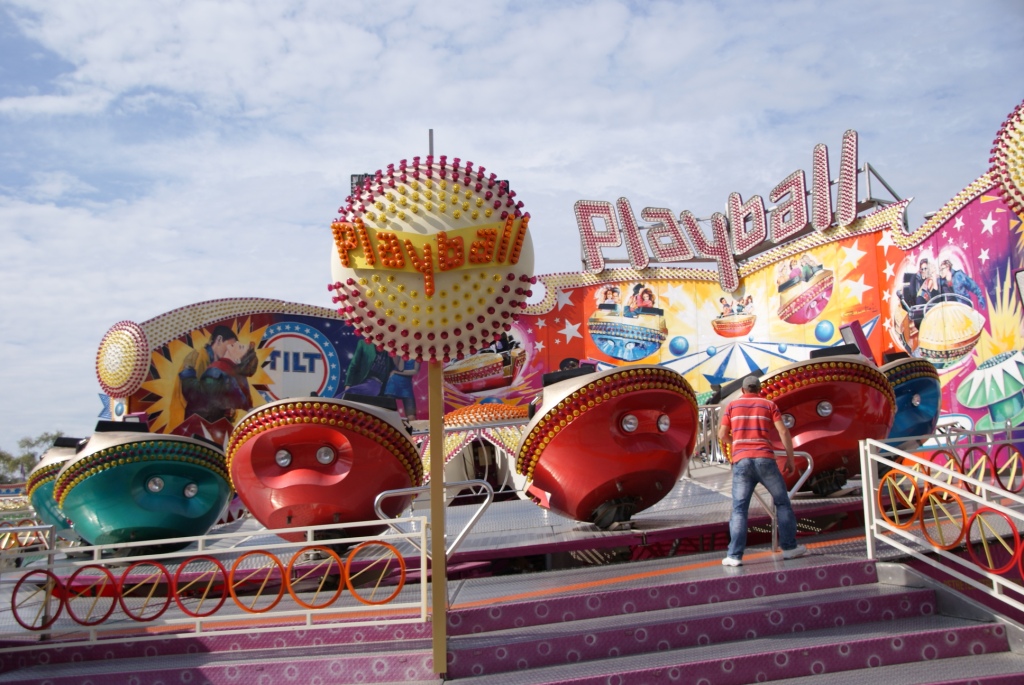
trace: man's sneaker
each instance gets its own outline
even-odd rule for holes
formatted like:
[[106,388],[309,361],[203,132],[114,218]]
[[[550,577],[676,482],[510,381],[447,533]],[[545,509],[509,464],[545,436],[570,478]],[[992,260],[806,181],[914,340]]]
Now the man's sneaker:
[[795,547],[795,548],[783,551],[783,559],[787,560],[802,557],[808,553],[808,550],[805,546],[799,545]]
[[738,558],[728,556],[722,559],[722,565],[729,567],[737,567],[742,566],[742,560]]

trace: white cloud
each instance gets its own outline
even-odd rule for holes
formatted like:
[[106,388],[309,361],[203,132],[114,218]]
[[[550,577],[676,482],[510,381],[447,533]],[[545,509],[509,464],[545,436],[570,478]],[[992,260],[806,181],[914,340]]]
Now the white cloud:
[[777,181],[798,167],[809,171],[811,148],[820,141],[831,147],[835,166],[843,130],[860,130],[862,158],[870,160],[902,194],[916,196],[910,221],[939,206],[987,167],[988,150],[999,124],[1024,95],[1022,16],[1014,3],[989,3],[976,9],[955,2],[591,3],[493,2],[147,2],[144,8],[85,0],[45,4],[9,0],[0,6],[31,42],[31,55],[48,54],[65,70],[9,89],[0,77],[0,313],[4,322],[0,446],[10,448],[21,435],[57,428],[86,433],[98,409],[92,357],[108,326],[122,319],[141,321],[192,301],[239,295],[265,296],[327,305],[329,221],[347,193],[348,176],[427,151],[426,130],[434,127],[438,152],[474,160],[510,180],[535,220],[539,273],[580,268],[572,204],[576,199],[629,197],[636,209],[650,204],[707,215],[720,209],[730,191],[765,195]]

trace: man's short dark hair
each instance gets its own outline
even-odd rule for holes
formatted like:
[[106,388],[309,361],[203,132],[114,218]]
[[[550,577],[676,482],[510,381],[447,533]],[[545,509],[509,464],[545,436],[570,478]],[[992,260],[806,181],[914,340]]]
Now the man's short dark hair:
[[211,333],[211,341],[215,341],[218,336],[224,341],[237,340],[237,336],[231,328],[223,325],[219,325],[215,327]]

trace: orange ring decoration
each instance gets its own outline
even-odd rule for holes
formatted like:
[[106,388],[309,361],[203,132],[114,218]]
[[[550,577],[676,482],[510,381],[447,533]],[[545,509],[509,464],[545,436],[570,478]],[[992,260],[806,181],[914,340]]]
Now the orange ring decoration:
[[[996,575],[1002,575],[1014,567],[1019,561],[1021,546],[1020,536],[1012,519],[1003,513],[988,507],[983,507],[972,514],[968,520],[966,537],[969,556],[976,566]],[[995,565],[989,543],[988,535],[981,531],[980,540],[980,545],[972,541],[972,532],[975,528],[976,521],[979,529],[985,526],[995,539],[999,541],[1005,551],[1010,554],[1010,560],[1001,566]],[[1013,538],[1012,550],[1007,544],[1002,532],[995,529],[992,524],[985,521],[985,515],[1004,519]],[[976,546],[983,547],[985,564],[975,552]]]
[[[1010,443],[1001,443],[992,453],[992,468],[999,486],[1012,493],[1019,493],[1024,487],[1024,456],[1016,446]],[[1004,449],[1011,453],[1001,466],[999,455]],[[1009,475],[1005,474],[1008,466],[1010,471]]]
[[[118,583],[118,600],[125,614],[134,620],[140,622],[148,622],[154,620],[163,614],[171,604],[172,581],[169,573],[165,566],[157,562],[151,561],[139,561],[130,565],[122,574]],[[162,606],[152,615],[146,616],[145,611],[154,595],[159,587],[159,580],[153,583],[153,587],[147,595],[142,607],[142,611],[137,615],[127,605],[125,599],[125,584],[133,570],[149,565],[156,570],[149,574],[143,582],[132,586],[128,591],[129,595],[136,589],[145,585],[151,580],[160,576],[167,588]]]
[[[280,602],[284,595],[285,572],[281,563],[277,557],[267,552],[258,550],[245,553],[235,560],[228,575],[228,590],[237,607],[248,613],[263,613],[271,610]],[[247,605],[241,601],[237,593],[237,587],[243,583],[247,583],[261,570],[267,570],[266,575],[262,576],[258,590],[251,605]],[[277,595],[268,606],[256,609],[255,605],[262,595],[273,574],[272,567],[277,567],[278,576],[281,580],[277,587]],[[271,565],[259,567],[240,580],[236,581],[236,575],[239,571],[240,564],[246,559],[258,556],[262,556],[271,560]],[[245,571],[250,569],[241,569]]]
[[[228,595],[227,572],[222,564],[214,557],[207,555],[199,555],[188,559],[178,567],[173,578],[173,591],[174,599],[179,608],[187,615],[198,618],[206,617],[216,613],[224,603]],[[180,594],[182,590],[187,591],[208,575],[211,571],[202,571],[198,579],[190,582],[183,587],[179,583],[181,574],[188,565],[198,561],[212,562],[213,566],[212,573],[202,592],[202,596],[199,602],[199,610],[195,611],[185,606],[181,599]],[[216,585],[219,576],[220,582],[220,598],[209,611],[202,613],[202,607],[210,592]]]
[[[892,526],[901,529],[907,529],[912,525],[918,514],[918,496],[921,490],[912,475],[898,470],[892,470],[885,474],[879,484],[876,496],[876,504],[883,519]],[[898,512],[907,510],[911,512],[904,522],[900,522]],[[909,488],[901,487],[900,479],[909,484]],[[888,508],[883,500],[883,494],[888,495]],[[891,517],[886,514],[889,509],[893,512]],[[900,505],[898,509],[893,505]]]
[[[346,586],[354,598],[365,605],[382,605],[390,602],[400,593],[404,586],[406,578],[406,565],[403,557],[393,545],[382,541],[367,541],[357,546],[350,552],[345,561],[344,574]],[[383,599],[379,600],[369,599],[362,597],[356,590],[352,582],[353,576],[351,572],[351,565],[358,552],[372,545],[383,547],[397,559],[399,564],[399,579],[396,587],[390,595]],[[388,562],[373,588],[375,593],[381,582],[390,569],[390,562]],[[364,569],[355,574],[355,578],[379,562],[379,559],[373,561]]]
[[[102,566],[93,564],[81,567],[74,571],[67,581],[65,602],[69,616],[77,623],[84,626],[94,626],[103,623],[113,612],[118,602],[117,582],[108,569]],[[76,581],[82,572],[98,570],[102,575],[102,583],[97,589],[97,582],[92,582],[79,592],[76,586]],[[74,600],[84,597],[82,596],[93,597],[87,615],[83,618],[79,616],[74,607]],[[102,597],[109,597],[109,607],[97,618],[93,618],[93,612]],[[109,594],[104,593],[108,586],[113,589]]]
[[331,605],[340,595],[344,586],[344,582],[339,582],[338,587],[326,602],[318,604],[307,602],[300,598],[294,589],[292,576],[296,561],[304,554],[315,551],[325,553],[328,559],[315,562],[314,568],[295,580],[300,581],[304,580],[317,570],[323,567],[325,560],[327,564],[327,571],[323,575],[317,588],[314,598],[318,597],[328,578],[331,564],[336,563],[340,574],[344,575],[344,566],[339,556],[327,546],[306,546],[294,554],[288,564],[285,579],[286,588],[289,594],[295,602],[304,608],[312,610],[324,608]]
[[[942,550],[950,550],[958,546],[966,534],[965,520],[966,514],[963,504],[959,496],[950,490],[939,487],[932,487],[925,491],[918,505],[917,515],[925,538],[932,546]],[[949,522],[959,522],[959,529],[952,543],[948,541],[940,514],[944,514]],[[949,512],[947,507],[950,503],[954,503],[959,512],[959,518]],[[931,510],[931,518],[925,518],[925,507]],[[934,527],[934,532],[929,529],[930,525]]]
[[[65,604],[63,586],[58,578],[48,570],[37,569],[31,571],[20,578],[14,588],[11,601],[12,611],[15,619],[24,629],[35,631],[43,630],[51,626],[58,618]],[[30,623],[22,619],[20,608],[30,600],[35,598],[41,591],[45,595]],[[18,600],[19,592],[25,583],[36,584],[41,580],[28,580],[38,575],[45,579],[45,584],[43,588],[37,588],[30,593],[28,597],[20,602]],[[45,609],[55,597],[58,606],[51,616],[43,618],[42,622],[36,625]]]

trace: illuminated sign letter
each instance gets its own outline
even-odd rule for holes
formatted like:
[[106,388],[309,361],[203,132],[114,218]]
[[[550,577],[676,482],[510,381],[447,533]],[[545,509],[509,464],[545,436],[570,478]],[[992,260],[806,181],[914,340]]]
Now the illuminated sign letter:
[[693,251],[687,242],[671,210],[664,208],[648,208],[643,209],[641,213],[642,219],[655,225],[647,231],[647,239],[656,262],[663,262],[684,261],[693,259],[694,255]]
[[723,214],[716,212],[711,216],[711,229],[712,237],[710,241],[704,234],[695,217],[687,209],[680,214],[680,222],[701,257],[713,259],[718,264],[719,280],[722,288],[727,292],[735,291],[739,285],[739,279],[737,266],[731,252],[727,218]]
[[[770,237],[773,242],[779,243],[794,235],[804,229],[808,223],[806,199],[806,185],[805,174],[801,169],[791,174],[774,188],[769,195],[769,201],[777,204],[770,217]],[[788,195],[788,199],[780,203],[779,201]]]
[[[767,226],[765,209],[762,198],[756,194],[744,204],[740,195],[734,192],[729,195],[727,205],[729,222],[732,228],[732,237],[734,254],[739,256],[762,244],[767,239]],[[748,218],[750,225],[749,230],[747,226]]]
[[832,222],[831,181],[830,176],[828,150],[824,144],[817,144],[813,150],[812,175],[812,201],[811,222],[815,231],[821,232],[829,228]]
[[837,214],[836,219],[839,226],[846,226],[850,224],[856,219],[858,211],[858,181],[857,177],[858,157],[858,133],[853,130],[847,130],[843,136],[837,197]]
[[[574,207],[583,248],[584,262],[585,269],[591,273],[601,273],[605,267],[604,257],[601,251],[601,247],[618,247],[622,245],[621,235],[616,221],[611,203],[600,201],[589,201],[581,200],[576,202]],[[605,230],[597,231],[594,222],[594,218],[604,220]]]
[[631,265],[637,269],[643,269],[649,266],[649,257],[644,246],[637,223],[628,199],[623,197],[618,199],[616,203],[629,257]]

